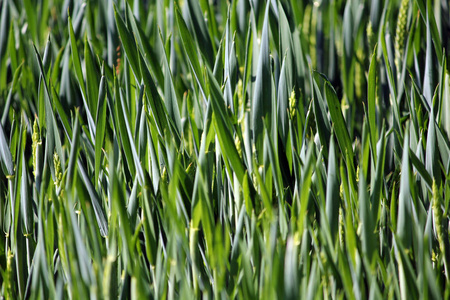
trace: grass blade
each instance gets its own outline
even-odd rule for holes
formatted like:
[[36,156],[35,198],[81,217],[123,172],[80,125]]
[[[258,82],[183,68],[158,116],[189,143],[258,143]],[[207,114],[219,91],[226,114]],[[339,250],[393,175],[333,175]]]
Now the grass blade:
[[3,172],[6,174],[10,176],[14,175],[14,165],[11,153],[9,148],[8,143],[5,137],[3,128],[1,124],[0,125],[0,147],[2,162],[2,166],[4,167]]
[[[345,121],[343,117],[341,109],[340,104],[337,98],[336,93],[330,83],[326,81],[325,86],[325,94],[331,118],[333,122],[334,129],[341,151],[346,154],[349,158],[353,158],[353,153],[352,146],[350,138]],[[352,162],[347,162],[348,165]]]
[[271,114],[272,92],[271,81],[272,83],[271,69],[269,57],[269,14],[270,2],[267,3],[261,40],[261,45],[259,53],[259,57],[257,73],[252,104],[252,120],[253,138],[255,145],[258,162],[262,162],[264,136],[263,131],[265,121],[270,133],[272,128],[271,123]]

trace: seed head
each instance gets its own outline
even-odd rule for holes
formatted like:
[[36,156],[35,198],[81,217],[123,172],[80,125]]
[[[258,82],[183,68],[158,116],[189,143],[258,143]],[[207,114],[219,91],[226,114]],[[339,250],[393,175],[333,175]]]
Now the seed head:
[[240,139],[238,135],[236,135],[235,138],[235,146],[238,153],[241,158],[242,158],[242,150],[241,143]]
[[12,299],[13,293],[13,287],[15,286],[14,281],[14,255],[9,248],[8,251],[6,259],[6,275],[5,290],[6,298]]
[[396,32],[395,41],[395,63],[397,70],[397,74],[401,73],[400,72],[400,66],[404,52],[404,44],[406,33],[407,17],[409,5],[409,0],[402,0],[399,10],[399,14],[398,16]]
[[243,83],[241,79],[239,79],[236,90],[238,98],[238,102],[239,108],[243,108],[244,101],[243,92]]
[[295,89],[293,89],[289,98],[289,106],[290,118],[293,119],[294,119],[296,112],[296,98]]
[[432,205],[434,221],[435,228],[436,234],[438,240],[439,246],[441,253],[445,254],[445,246],[443,220],[444,218],[442,208],[442,199],[439,193],[435,180],[433,180],[432,191]]
[[164,165],[161,176],[161,179],[163,182],[167,182],[168,178],[167,170],[165,166]]
[[36,153],[38,145],[39,144],[41,143],[39,129],[37,122],[37,120],[35,119],[33,127],[32,142],[32,147],[33,167],[33,173],[35,176],[37,165],[37,153]]
[[61,162],[59,157],[57,153],[55,151],[54,155],[54,159],[55,175],[55,179],[54,183],[57,188],[59,188],[61,187],[62,179],[62,173]]
[[370,48],[371,52],[375,45],[376,39],[375,35],[373,31],[372,23],[369,21],[367,26],[366,28],[366,32],[367,38],[369,45],[369,50]]
[[344,223],[344,219],[343,210],[341,206],[339,209],[339,228],[338,232],[339,236],[339,242],[341,247],[344,247],[345,240]]
[[355,67],[355,92],[357,97],[360,98],[363,96],[364,82],[364,68],[363,64],[364,60],[364,52],[362,48],[359,48],[356,53],[358,60],[358,61]]

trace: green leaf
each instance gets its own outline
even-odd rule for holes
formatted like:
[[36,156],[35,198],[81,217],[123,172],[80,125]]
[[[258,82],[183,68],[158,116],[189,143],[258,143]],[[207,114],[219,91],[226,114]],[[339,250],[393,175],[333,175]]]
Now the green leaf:
[[432,106],[431,112],[429,115],[429,121],[428,132],[426,140],[426,169],[433,179],[436,180],[437,185],[439,186],[441,181],[441,174],[440,167],[438,162],[439,158],[439,152],[436,148],[437,142],[436,131],[436,127],[434,117],[434,110]]
[[375,178],[374,185],[372,189],[371,200],[373,213],[372,214],[373,220],[376,221],[378,217],[380,205],[381,205],[382,193],[382,188],[384,181],[385,158],[386,156],[386,146],[385,127],[383,126],[380,139],[376,145],[378,158],[376,160],[376,165]]
[[94,210],[100,232],[100,234],[104,237],[108,236],[108,223],[104,212],[98,195],[85,169],[80,160],[78,160],[77,165],[79,174],[80,174],[86,188],[89,194],[90,200]]
[[205,98],[205,87],[200,66],[200,60],[197,53],[197,50],[193,42],[193,39],[181,14],[177,8],[176,10],[176,19],[182,42],[183,47],[187,56],[190,67],[192,68],[193,74],[200,86],[202,93]]
[[[175,126],[178,135],[180,135],[182,131],[181,120],[180,113],[178,105],[178,101],[172,74],[170,70],[168,56],[164,50],[164,65],[165,69],[164,86],[165,106],[169,117],[172,121]],[[161,44],[162,42],[162,37],[160,33]]]
[[411,245],[412,232],[411,201],[410,187],[409,158],[409,135],[405,133],[404,143],[403,145],[402,166],[400,182],[400,190],[398,207],[397,232],[396,232],[404,248],[408,249]]
[[360,216],[362,223],[362,246],[363,254],[367,256],[367,257],[370,262],[374,259],[375,251],[378,247],[375,245],[376,237],[374,234],[374,221],[371,214],[370,209],[370,199],[367,192],[367,186],[366,181],[363,170],[361,167],[359,177],[359,189],[358,198],[359,202]]
[[56,109],[57,116],[59,117],[63,125],[63,127],[67,137],[71,137],[72,135],[72,130],[69,124],[69,120],[67,115],[60,101],[57,93],[53,85],[51,87],[53,104]]
[[288,131],[289,109],[289,92],[287,80],[286,61],[285,57],[282,62],[279,81],[278,85],[277,98],[277,118],[279,121],[278,129],[283,141],[287,140]]
[[97,117],[96,121],[96,125],[97,131],[96,129],[95,144],[95,175],[94,182],[97,182],[99,176],[101,164],[101,157],[103,144],[105,136],[106,127],[107,125],[106,121],[107,101],[105,101],[106,93],[106,85],[107,85],[105,76],[102,76],[100,83],[99,92],[97,111],[96,115]]
[[[422,6],[420,11],[422,16],[426,22],[427,24],[427,32],[429,27],[430,28],[432,39],[436,53],[437,57],[441,58],[442,56],[443,58],[443,48],[441,42],[440,34],[438,28],[437,22],[436,22],[434,9],[430,9],[434,6],[431,4],[431,0],[427,0],[426,7],[426,9]],[[426,12],[426,18],[424,15]]]
[[[342,114],[341,107],[337,97],[334,89],[329,82],[325,82],[325,94],[328,105],[329,111],[334,128],[339,146],[344,155],[347,154],[351,158],[353,157],[353,153],[351,140],[347,128],[344,118]],[[347,161],[347,165],[352,163]]]
[[74,179],[76,168],[77,160],[79,159],[78,155],[78,151],[80,135],[79,129],[80,130],[79,120],[78,116],[79,112],[77,109],[75,112],[75,123],[73,127],[73,132],[71,144],[68,164],[67,168],[66,179],[65,185],[66,189],[70,191],[70,188],[73,187],[72,183]]
[[121,17],[117,11],[117,8],[114,4],[114,14],[118,31],[127,59],[130,63],[133,72],[136,78],[139,79],[141,78],[139,63],[139,59],[138,52],[136,46],[135,40],[133,38],[134,36],[130,33]]
[[265,141],[266,149],[268,149],[269,159],[272,171],[272,175],[274,179],[275,186],[278,198],[278,200],[280,204],[284,204],[284,189],[282,180],[283,180],[280,167],[278,158],[277,151],[268,131],[269,130],[266,126],[265,129]]
[[10,22],[10,8],[9,1],[3,1],[2,4],[1,8],[0,21],[0,29],[1,27],[0,34],[0,60],[4,61],[3,58],[4,57],[6,53],[5,52],[9,33],[8,29],[8,25]]
[[116,122],[117,129],[120,134],[120,140],[125,156],[127,163],[127,167],[130,171],[132,175],[136,173],[131,146],[132,140],[130,141],[128,134],[127,127],[129,127],[127,117],[124,110],[123,97],[121,93],[119,84],[117,78],[115,78],[114,83],[115,110],[115,114],[117,117],[117,124]]
[[193,28],[192,28],[194,33],[197,38],[197,44],[201,45],[200,50],[203,54],[210,68],[212,68],[214,64],[214,58],[215,56],[212,43],[205,20],[200,7],[198,1],[194,0],[187,0],[187,6],[189,10],[190,20],[192,22]]
[[269,51],[269,14],[270,2],[267,3],[261,40],[261,45],[259,53],[258,67],[257,72],[253,99],[251,107],[253,136],[253,140],[255,145],[258,163],[262,163],[264,135],[264,122],[266,122],[270,133],[272,128],[271,121],[272,111],[271,113],[272,104],[272,81]]
[[315,79],[312,78],[312,72],[310,72],[311,88],[314,92],[314,98],[312,101],[314,111],[314,115],[317,127],[317,131],[321,144],[324,148],[325,159],[328,157],[328,143],[331,137],[331,127],[330,122],[328,118],[326,109],[325,102]]
[[149,69],[151,68],[153,74],[157,82],[164,83],[164,77],[160,63],[159,54],[156,48],[151,46],[150,42],[141,27],[137,23],[135,17],[132,12],[127,2],[127,20],[131,23],[132,31],[135,36],[136,41],[141,53],[143,53],[144,58],[147,63],[147,66],[150,66]]
[[[32,200],[29,196],[28,185],[28,177],[24,152],[22,152],[21,159],[22,170],[21,171],[20,199],[21,207],[21,213],[23,221],[24,229],[25,234],[32,234],[33,230],[33,219],[32,204]],[[27,142],[24,138],[23,143]]]
[[[96,64],[86,35],[85,39],[84,56],[86,79],[86,83],[87,95],[90,111],[97,113],[97,103],[99,96],[99,85],[98,87],[99,82],[98,69],[96,68]],[[97,115],[94,116],[97,120]]]
[[223,155],[229,160],[234,171],[241,185],[243,182],[245,170],[236,148],[232,135],[234,131],[229,123],[229,119],[225,109],[223,96],[212,72],[208,68],[208,75],[211,97],[212,108],[214,113],[216,125],[215,128],[222,150]]
[[31,33],[32,38],[35,43],[38,43],[38,38],[37,40],[38,34],[38,30],[37,15],[38,11],[37,11],[34,3],[30,0],[24,0],[23,4],[26,12],[28,25]]
[[339,209],[340,205],[339,190],[338,168],[336,158],[334,135],[332,135],[330,139],[330,145],[328,157],[327,179],[326,186],[326,213],[329,224],[331,231],[332,239],[336,238],[338,228],[339,216]]
[[91,114],[89,105],[88,104],[88,100],[82,71],[81,64],[78,52],[77,44],[70,16],[68,19],[70,40],[72,53],[72,58],[73,64],[78,82],[78,85],[81,91],[82,95],[83,103],[84,103],[88,121],[89,126],[92,136],[95,132],[95,124]]
[[[425,68],[424,78],[423,85],[423,92],[424,96],[427,101],[429,107],[432,107],[433,94],[435,87],[433,71],[433,52],[431,31],[430,27],[430,21],[427,13],[427,22],[426,45]],[[438,56],[441,57],[443,56]]]
[[51,97],[49,89],[46,82],[46,77],[40,55],[35,46],[34,47],[36,56],[43,81],[40,82],[44,85],[45,91],[44,98],[45,116],[45,120],[47,132],[46,142],[45,149],[46,147],[47,160],[51,167],[51,172],[54,179],[55,177],[53,162],[53,158],[55,149],[61,161],[61,165],[64,166],[65,164],[65,158],[63,154],[60,135],[59,134],[58,128],[51,103],[50,101]]
[[8,94],[4,108],[4,111],[1,120],[1,126],[5,126],[9,112],[10,112],[10,106],[13,99],[13,93],[15,89],[20,75],[21,75],[22,67],[25,63],[23,61],[16,70],[15,70],[12,83],[11,82],[11,87]]
[[8,144],[7,140],[6,140],[2,125],[0,123],[0,147],[2,162],[2,166],[4,167],[3,172],[9,176],[13,176],[14,174],[14,164],[13,160]]
[[377,96],[376,92],[377,80],[377,47],[376,45],[371,58],[368,76],[368,114],[370,137],[371,147],[373,155],[374,161],[377,161],[377,150],[376,143],[378,139],[378,134],[376,118],[376,100]]
[[147,97],[148,102],[152,115],[155,120],[158,131],[161,136],[164,136],[164,131],[169,129],[168,126],[167,113],[165,107],[159,94],[157,90],[157,87],[146,66],[143,59],[142,55],[139,53],[141,71],[142,73],[142,80],[144,84],[145,88],[145,93]]
[[412,150],[410,148],[409,153],[411,162],[413,165],[417,170],[419,174],[426,184],[429,190],[431,191],[432,189],[432,179],[431,175],[427,171],[425,166]]

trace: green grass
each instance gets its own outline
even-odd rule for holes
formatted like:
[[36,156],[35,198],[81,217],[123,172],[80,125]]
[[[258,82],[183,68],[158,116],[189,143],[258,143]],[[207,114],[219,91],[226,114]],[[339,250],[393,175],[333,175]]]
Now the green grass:
[[450,299],[450,258],[449,215],[450,189],[450,78],[447,65],[449,8],[443,1],[408,0],[388,1],[327,1],[251,0],[118,1],[0,0],[0,224],[3,235],[0,239],[0,298],[13,299],[149,299]]

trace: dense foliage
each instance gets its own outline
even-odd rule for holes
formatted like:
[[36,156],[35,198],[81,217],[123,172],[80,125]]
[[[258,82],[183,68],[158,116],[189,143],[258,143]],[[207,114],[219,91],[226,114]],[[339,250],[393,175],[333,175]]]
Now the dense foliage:
[[450,79],[446,59],[450,22],[448,1],[419,0],[381,1],[355,0],[344,1],[250,0],[219,1],[197,0],[162,1],[0,0],[0,224],[3,235],[0,239],[0,294],[6,298],[73,299],[165,299],[310,299],[314,298],[349,299],[440,299],[450,297],[449,273],[450,129]]

